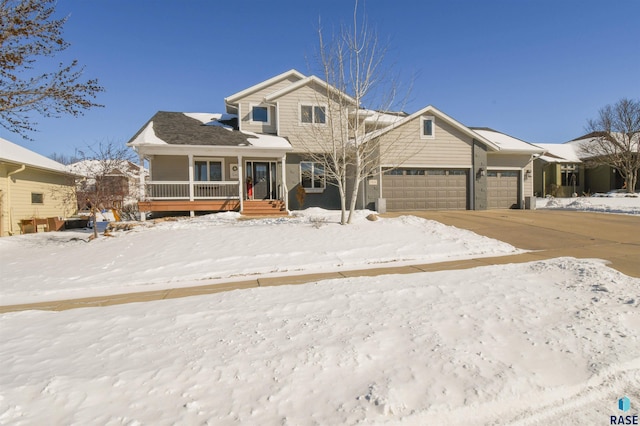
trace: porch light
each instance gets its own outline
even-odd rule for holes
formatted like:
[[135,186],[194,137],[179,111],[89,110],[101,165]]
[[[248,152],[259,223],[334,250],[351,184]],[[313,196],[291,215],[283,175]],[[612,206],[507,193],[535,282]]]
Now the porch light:
[[532,171],[530,169],[525,171],[525,179],[530,179],[532,176]]
[[484,167],[480,167],[478,170],[478,176],[481,177],[485,176],[486,174],[486,169]]

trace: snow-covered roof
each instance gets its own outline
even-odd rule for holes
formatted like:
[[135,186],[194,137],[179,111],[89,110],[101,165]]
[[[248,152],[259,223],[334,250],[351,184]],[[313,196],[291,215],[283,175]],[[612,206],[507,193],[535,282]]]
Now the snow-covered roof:
[[484,138],[489,140],[499,147],[499,152],[512,153],[523,153],[540,154],[545,151],[543,148],[524,141],[503,133],[489,128],[476,128],[472,127],[471,130],[477,134],[481,135]]
[[359,111],[364,117],[364,123],[371,124],[390,125],[399,121],[403,119],[409,115],[403,112],[391,112],[363,109]]
[[[572,147],[576,154],[579,158],[584,159],[592,157],[592,155],[585,154],[590,150],[587,149],[589,144],[598,139],[599,135],[596,133],[591,133],[564,143],[563,145]],[[631,141],[631,149],[635,151],[640,151],[640,134],[635,134]],[[620,141],[624,139],[624,134],[616,132],[612,132],[611,135]]]
[[284,138],[272,135],[268,135],[255,133],[251,132],[243,131],[242,133],[249,135],[250,137],[247,141],[253,146],[263,148],[291,148],[290,142]]
[[282,137],[236,130],[227,123],[237,119],[237,115],[216,113],[194,113],[166,112],[160,111],[154,115],[150,121],[126,144],[131,147],[148,146],[183,146],[240,147],[244,150],[248,147],[291,150],[292,148],[288,140]]
[[544,149],[545,153],[540,158],[540,159],[549,163],[580,163],[581,161],[576,152],[575,146],[568,144],[535,144]]
[[222,127],[228,130],[233,130],[233,126],[223,123],[224,122],[239,118],[236,114],[220,113],[183,113],[185,116],[196,119],[205,125]]
[[82,176],[93,177],[100,175],[119,172],[130,177],[138,177],[140,172],[140,166],[128,160],[117,160],[119,159],[108,160],[86,159],[71,164],[67,166],[68,171]]
[[0,137],[0,160],[22,165],[22,164],[46,170],[64,173],[70,173],[63,164],[36,153]]

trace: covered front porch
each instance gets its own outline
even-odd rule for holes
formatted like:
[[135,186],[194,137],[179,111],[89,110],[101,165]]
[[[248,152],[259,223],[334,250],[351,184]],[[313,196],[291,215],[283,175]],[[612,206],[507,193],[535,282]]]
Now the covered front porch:
[[141,167],[148,162],[149,174],[148,181],[141,177],[139,184],[138,208],[143,218],[147,212],[189,212],[193,216],[197,212],[238,211],[244,214],[288,214],[286,179],[286,154],[293,149],[286,139],[278,136],[239,131],[228,125],[229,120],[223,121],[219,114],[206,114],[158,112],[127,144],[137,152]]
[[[208,156],[189,154],[185,156],[171,156],[149,155],[143,156],[149,163],[151,180],[141,182],[141,196],[138,204],[140,212],[189,212],[193,216],[196,212],[237,211],[248,215],[271,214],[286,215],[288,208],[285,196],[286,192],[284,171],[286,163],[285,157],[277,158],[257,157],[254,152],[250,157]],[[184,174],[188,175],[188,180],[167,180]]]
[[286,156],[282,149],[270,149],[250,147],[205,147],[160,145],[154,146],[138,147],[140,165],[148,162],[150,180],[140,180],[138,208],[143,218],[147,212],[189,212],[192,217],[198,212],[238,211],[246,215],[288,215],[285,172],[286,168]]

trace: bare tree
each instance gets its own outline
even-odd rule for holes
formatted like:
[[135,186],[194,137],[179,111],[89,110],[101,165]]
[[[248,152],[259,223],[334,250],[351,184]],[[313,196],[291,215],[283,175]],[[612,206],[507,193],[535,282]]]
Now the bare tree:
[[600,110],[597,118],[588,121],[587,131],[591,132],[591,139],[580,146],[580,154],[587,159],[587,164],[592,166],[605,165],[615,168],[624,179],[626,192],[635,192],[640,166],[640,101],[623,98],[613,105],[608,105]]
[[389,149],[392,144],[381,145],[379,139],[366,137],[368,132],[390,124],[381,119],[392,117],[402,118],[401,114],[385,114],[394,109],[398,110],[405,99],[398,99],[399,86],[397,81],[383,65],[388,47],[379,41],[376,31],[370,28],[366,17],[358,17],[359,6],[356,0],[351,26],[344,26],[329,41],[325,40],[322,28],[318,29],[319,43],[318,61],[324,78],[323,90],[319,91],[327,100],[326,111],[319,111],[326,125],[322,127],[314,126],[309,127],[314,134],[309,145],[304,147],[309,158],[323,165],[327,183],[337,186],[341,203],[341,224],[351,223],[357,202],[361,184],[367,177],[379,172],[382,149]]
[[81,158],[77,155],[77,151],[74,155],[70,155],[59,153],[54,153],[50,155],[49,154],[49,158],[60,163],[65,165],[69,165],[77,162],[81,160]]
[[77,200],[81,208],[89,208],[90,217],[94,225],[94,237],[97,237],[96,221],[98,212],[104,209],[114,209],[119,212],[128,207],[126,203],[127,199],[137,199],[135,192],[139,181],[138,173],[144,172],[131,162],[132,158],[131,150],[124,144],[119,144],[109,141],[96,144],[78,152],[82,160],[69,166],[70,170],[76,174],[84,176],[76,187]]
[[0,0],[0,125],[25,137],[35,129],[36,124],[29,113],[36,112],[45,117],[58,117],[63,114],[81,115],[84,110],[101,105],[95,103],[91,100],[100,92],[104,91],[96,79],[81,81],[84,68],[78,68],[78,62],[74,59],[69,65],[60,64],[57,70],[43,73],[34,70],[38,58],[52,57],[57,53],[66,49],[69,45],[61,36],[62,30],[67,18],[57,19],[52,18],[55,11],[55,0]]

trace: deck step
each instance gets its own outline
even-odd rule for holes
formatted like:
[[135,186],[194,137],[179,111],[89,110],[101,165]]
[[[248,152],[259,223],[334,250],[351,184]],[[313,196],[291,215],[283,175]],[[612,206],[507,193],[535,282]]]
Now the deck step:
[[248,200],[243,202],[243,209],[242,214],[246,216],[287,216],[288,212],[286,211],[284,202],[280,200]]

